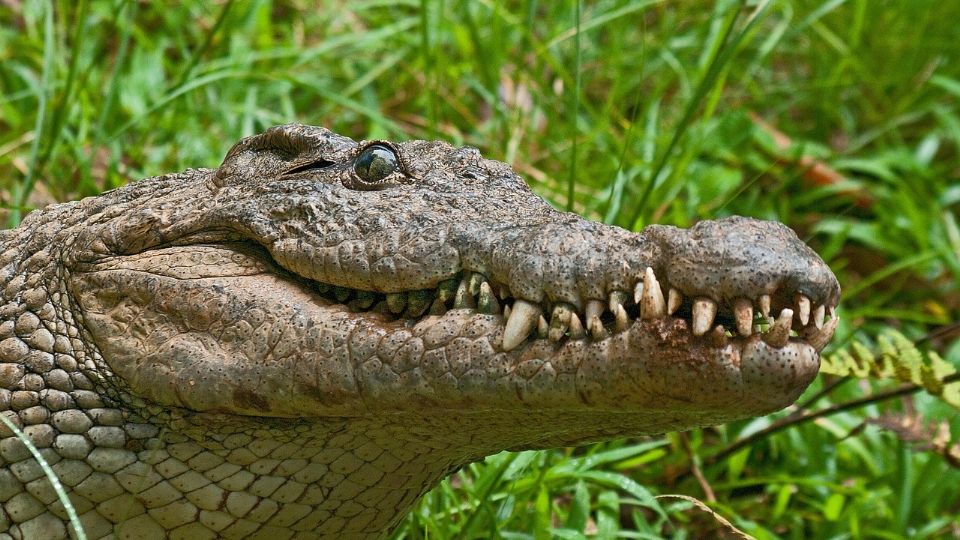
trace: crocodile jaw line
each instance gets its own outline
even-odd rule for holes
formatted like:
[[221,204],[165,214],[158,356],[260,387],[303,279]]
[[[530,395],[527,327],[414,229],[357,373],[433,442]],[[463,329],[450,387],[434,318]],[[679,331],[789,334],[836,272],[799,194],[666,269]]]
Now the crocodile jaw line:
[[[820,361],[814,345],[825,342],[835,329],[836,317],[802,326],[787,307],[772,324],[762,313],[770,299],[761,297],[749,334],[733,334],[715,320],[742,320],[746,305],[737,303],[736,313],[717,313],[717,305],[706,298],[688,299],[672,288],[668,307],[654,271],[648,268],[636,282],[633,296],[615,290],[606,301],[592,300],[581,310],[560,301],[552,308],[510,296],[503,285],[490,283],[483,275],[467,272],[427,293],[373,293],[319,284],[282,271],[262,250],[239,244],[148,251],[75,276],[88,327],[116,372],[140,395],[161,403],[197,410],[259,416],[361,416],[378,412],[418,414],[491,410],[521,411],[531,407],[569,416],[579,412],[662,412],[675,420],[637,426],[638,433],[717,422],[778,409],[793,401],[816,374]],[[217,342],[191,338],[215,301],[220,313],[205,323],[207,331],[220,328]],[[219,274],[197,273],[194,261],[216,261]],[[285,322],[299,328],[271,337],[270,329]],[[209,392],[206,385],[216,377],[220,391]],[[186,296],[195,302],[162,302]],[[273,313],[276,319],[264,321],[262,316]],[[144,340],[115,336],[149,336]],[[143,272],[163,266],[165,272]],[[790,338],[791,324],[799,335]]]

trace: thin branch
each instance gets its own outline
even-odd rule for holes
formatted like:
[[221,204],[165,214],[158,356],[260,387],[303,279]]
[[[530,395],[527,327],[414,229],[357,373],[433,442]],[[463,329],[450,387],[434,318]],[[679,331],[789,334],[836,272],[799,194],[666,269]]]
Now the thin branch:
[[815,403],[824,397],[830,394],[840,386],[845,383],[854,379],[850,377],[839,377],[828,384],[818,392],[797,406],[797,410],[792,413],[791,416],[799,416],[804,411],[810,407]]
[[715,494],[712,488],[704,475],[698,463],[695,453],[691,447],[688,434],[685,432],[680,432],[680,439],[691,464],[691,471],[700,485],[708,502],[713,503],[717,502]]
[[[924,389],[921,385],[907,384],[896,388],[876,393],[856,399],[834,405],[817,411],[788,416],[772,424],[767,427],[733,443],[718,452],[703,459],[703,465],[711,465],[758,441],[787,428],[841,412],[861,407],[917,392]],[[960,381],[960,372],[945,377],[942,381],[944,385]]]

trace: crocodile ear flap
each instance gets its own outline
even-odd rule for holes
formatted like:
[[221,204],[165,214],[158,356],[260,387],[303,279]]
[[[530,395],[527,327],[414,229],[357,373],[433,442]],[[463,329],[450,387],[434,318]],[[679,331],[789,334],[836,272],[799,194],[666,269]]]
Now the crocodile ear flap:
[[294,170],[318,166],[318,164],[331,165],[351,159],[357,143],[351,139],[344,137],[324,128],[299,124],[287,124],[273,127],[263,133],[242,139],[231,148],[213,177],[214,184],[219,187],[231,184],[240,184],[259,180],[272,179]]

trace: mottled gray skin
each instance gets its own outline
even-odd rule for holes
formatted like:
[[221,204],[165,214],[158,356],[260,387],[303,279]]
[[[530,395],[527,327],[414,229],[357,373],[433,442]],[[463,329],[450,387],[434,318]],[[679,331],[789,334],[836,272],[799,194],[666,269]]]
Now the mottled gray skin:
[[[380,182],[363,181],[354,170],[356,157],[369,146],[315,127],[292,125],[240,141],[217,170],[201,169],[151,178],[82,201],[57,205],[29,214],[20,228],[0,233],[0,409],[40,448],[72,499],[89,538],[381,537],[392,530],[418,497],[457,467],[504,449],[542,448],[703,426],[774,411],[792,402],[814,377],[820,364],[816,349],[797,337],[777,348],[757,336],[691,335],[689,299],[674,316],[642,319],[631,298],[648,265],[667,289],[717,301],[722,323],[735,299],[771,295],[775,314],[802,293],[815,305],[835,306],[840,287],[823,262],[784,225],[741,218],[700,223],[690,231],[654,225],[637,234],[556,211],[540,200],[508,166],[446,143],[415,141],[386,145],[399,155],[399,169]],[[26,448],[4,427],[0,432],[0,531],[15,538],[60,538],[69,534],[65,511]],[[523,300],[550,311],[564,302],[581,314],[588,301],[626,292],[629,326],[616,328],[607,313],[603,336],[540,338],[536,332],[509,352],[503,349],[504,318],[497,309],[474,307],[482,278],[497,292],[498,308]],[[430,300],[477,272],[472,294],[419,307],[414,298]],[[357,290],[387,293],[418,291],[394,315],[382,295],[358,294]]]

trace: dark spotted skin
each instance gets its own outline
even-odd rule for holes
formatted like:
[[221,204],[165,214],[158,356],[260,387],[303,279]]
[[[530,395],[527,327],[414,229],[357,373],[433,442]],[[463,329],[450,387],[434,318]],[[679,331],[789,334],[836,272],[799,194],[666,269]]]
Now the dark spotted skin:
[[[509,166],[442,142],[359,143],[320,128],[291,124],[239,142],[218,169],[200,169],[146,179],[96,197],[31,213],[19,228],[0,233],[0,411],[32,440],[68,492],[88,538],[253,538],[382,537],[392,529],[420,496],[453,469],[504,449],[542,448],[708,425],[776,410],[792,402],[817,373],[819,354],[800,338],[775,348],[757,337],[692,336],[686,307],[673,316],[644,319],[628,299],[629,320],[621,325],[605,314],[603,334],[584,338],[574,330],[550,340],[535,331],[518,347],[504,348],[504,307],[526,302],[549,313],[558,307],[582,313],[591,300],[630,298],[646,267],[687,298],[710,297],[725,311],[738,298],[769,294],[777,310],[801,293],[818,305],[835,306],[840,290],[825,264],[784,225],[741,218],[702,223],[690,231],[662,226],[635,234],[555,211],[533,194]],[[66,512],[28,448],[0,427],[0,538],[65,538],[71,531]],[[388,154],[364,155],[375,143]]]

